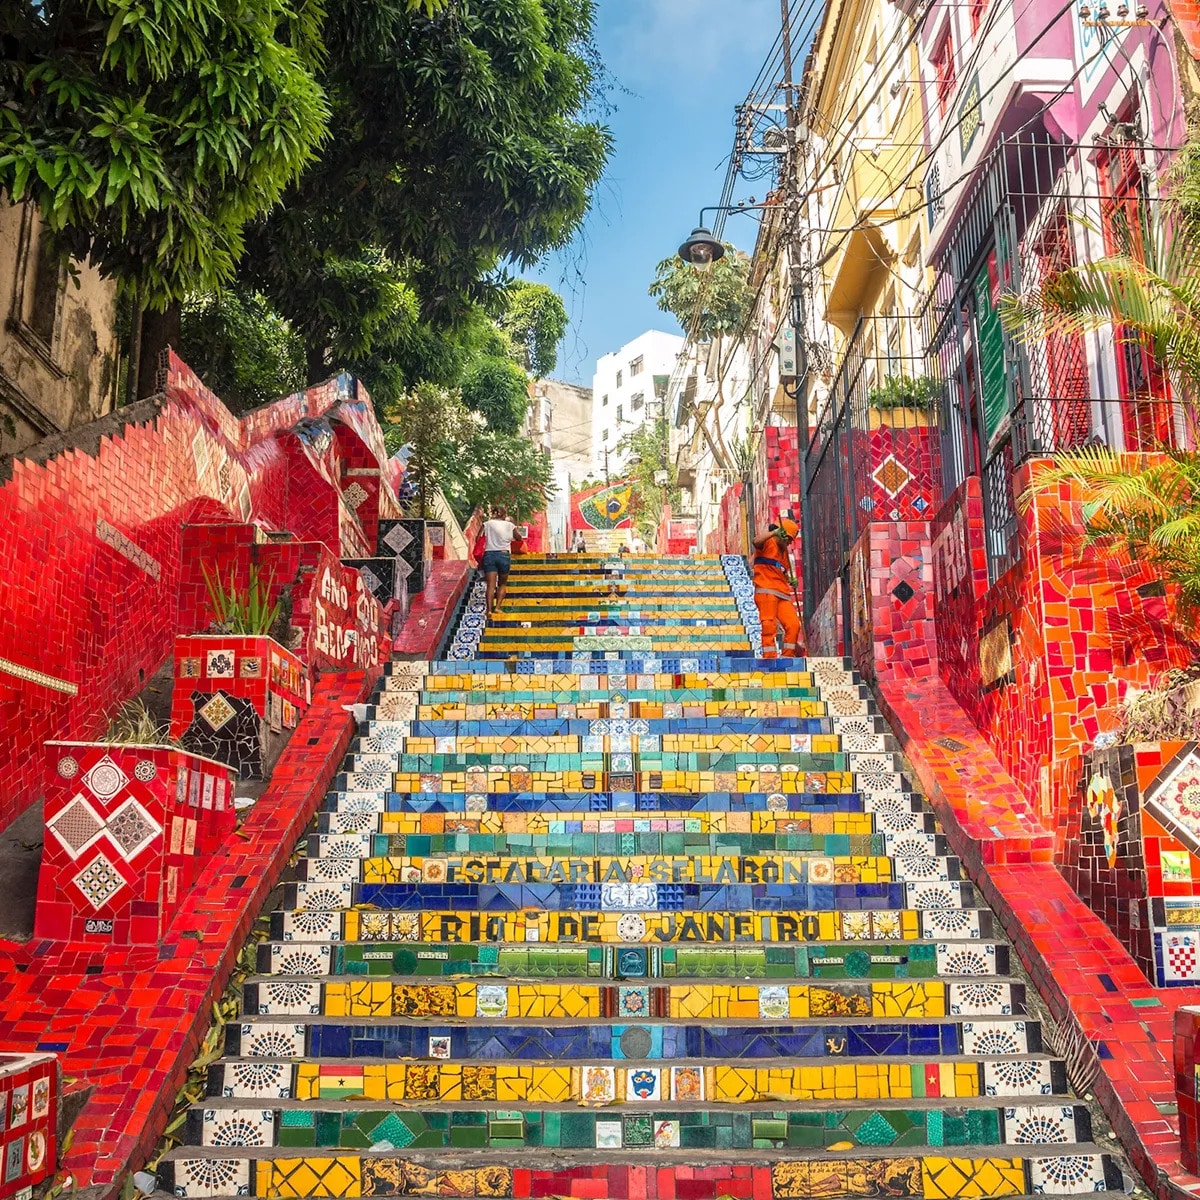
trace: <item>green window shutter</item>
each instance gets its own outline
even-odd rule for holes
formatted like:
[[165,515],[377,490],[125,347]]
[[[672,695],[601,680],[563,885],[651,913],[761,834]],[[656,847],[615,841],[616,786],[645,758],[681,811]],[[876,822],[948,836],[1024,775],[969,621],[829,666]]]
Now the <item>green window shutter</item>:
[[992,302],[991,295],[992,288],[989,270],[986,264],[975,281],[976,329],[979,368],[982,390],[982,408],[986,442],[990,442],[1009,410],[1003,333],[998,313]]

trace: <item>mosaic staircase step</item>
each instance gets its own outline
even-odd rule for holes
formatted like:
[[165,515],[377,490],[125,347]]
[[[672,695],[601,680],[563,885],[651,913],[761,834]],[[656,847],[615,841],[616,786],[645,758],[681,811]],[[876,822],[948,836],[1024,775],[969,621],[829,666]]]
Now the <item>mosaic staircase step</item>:
[[[333,791],[327,799],[321,819],[336,814],[387,816],[389,821],[410,816],[448,814],[471,820],[492,816],[529,815],[562,816],[586,810],[597,818],[607,815],[641,819],[670,818],[684,812],[688,820],[706,811],[723,815],[775,814],[800,821],[841,814],[870,813],[878,827],[893,832],[925,828],[925,813],[918,798],[906,792],[744,792],[723,790],[676,792],[665,791],[614,793],[578,790],[557,792],[484,788],[456,791],[423,790],[411,793],[386,790]],[[360,832],[343,822],[321,826],[327,831]]]
[[[507,857],[555,855],[576,859],[625,855],[656,858],[683,855],[698,857],[717,855],[754,857],[766,854],[808,854],[833,857],[888,857],[918,851],[945,859],[949,853],[944,837],[930,833],[706,833],[642,831],[602,832],[544,833],[469,833],[372,835],[363,833],[315,835],[308,842],[307,859],[302,862],[311,877],[313,866],[404,858],[474,854]],[[871,825],[870,814],[862,814],[865,825]]]
[[208,1069],[208,1097],[188,1112],[182,1145],[164,1156],[160,1179],[180,1197],[437,1195],[637,1200],[775,1200],[819,1196],[984,1197],[1085,1194],[1123,1188],[1121,1165],[1094,1146],[1087,1108],[1073,1098],[999,930],[918,795],[867,690],[843,659],[760,660],[749,647],[758,630],[742,559],[519,558],[503,611],[487,626],[474,591],[448,662],[392,664],[286,885],[219,1060]]
[[[421,837],[446,839],[500,837],[514,841],[530,837],[592,837],[619,838],[626,835],[710,839],[726,837],[871,837],[879,833],[934,832],[934,818],[916,803],[893,813],[889,810],[853,812],[824,811],[783,813],[772,811],[712,812],[704,809],[685,816],[663,812],[648,812],[632,816],[610,813],[533,811],[473,813],[469,815],[443,812],[369,813],[386,819],[386,830],[341,830],[333,827],[337,810],[319,813],[317,838],[351,835],[368,838],[372,854],[402,847],[396,839]],[[314,842],[310,839],[307,853],[314,853]],[[316,842],[318,853],[324,841]]]
[[796,884],[808,887],[917,881],[947,881],[959,879],[960,867],[957,858],[937,855],[921,840],[935,835],[901,835],[894,856],[830,855],[821,850],[768,853],[651,856],[644,854],[591,857],[543,857],[533,850],[504,855],[466,854],[353,858],[340,856],[303,859],[296,868],[297,878],[305,882],[346,881],[368,885],[415,883],[446,884],[500,884],[603,885],[607,884],[698,885]]
[[611,882],[597,883],[449,883],[445,882],[363,883],[324,880],[291,882],[283,888],[284,908],[322,910],[368,905],[374,908],[428,912],[439,909],[491,912],[531,909],[567,911],[674,912],[725,910],[747,912],[778,911],[785,902],[806,909],[839,908],[846,911],[974,907],[975,895],[972,885],[954,880],[934,883],[889,882],[702,883]]
[[[894,740],[882,732],[868,731],[847,734],[837,730],[820,728],[827,720],[756,717],[641,719],[634,721],[596,721],[550,713],[540,716],[518,712],[507,718],[497,713],[488,719],[421,716],[421,709],[411,722],[371,721],[366,735],[355,740],[352,753],[389,753],[401,751],[407,738],[478,737],[485,732],[496,738],[556,736],[605,737],[608,745],[624,736],[685,736],[708,731],[721,735],[735,735],[746,739],[782,734],[791,739],[808,736],[811,748],[813,736],[835,738],[834,753],[865,752],[876,756],[891,753]],[[796,741],[788,749],[804,744]]]
[[1006,1147],[995,1156],[954,1156],[876,1153],[855,1158],[789,1155],[784,1160],[721,1162],[719,1152],[697,1163],[661,1169],[652,1163],[535,1163],[514,1166],[508,1154],[479,1150],[464,1163],[461,1154],[353,1151],[337,1155],[283,1154],[267,1150],[203,1151],[197,1148],[176,1152],[163,1164],[165,1178],[177,1196],[220,1197],[251,1194],[269,1197],[431,1195],[450,1197],[640,1197],[646,1200],[715,1200],[719,1197],[803,1197],[900,1196],[929,1200],[963,1197],[1063,1196],[1122,1190],[1122,1172],[1116,1160],[1105,1153],[1047,1154]]
[[[255,1080],[270,1080],[275,1097],[315,1103],[361,1097],[371,1101],[522,1104],[599,1104],[622,1107],[658,1103],[740,1104],[899,1101],[930,1097],[946,1100],[970,1100],[985,1097],[1019,1100],[1041,1095],[1067,1096],[1066,1069],[1060,1060],[1028,1057],[977,1061],[946,1056],[913,1060],[903,1057],[882,1061],[812,1059],[796,1057],[740,1063],[735,1060],[712,1065],[677,1058],[671,1066],[654,1065],[653,1060],[616,1067],[609,1061],[587,1062],[572,1054],[574,1065],[513,1061],[483,1062],[330,1060],[274,1063],[279,1072],[257,1071]],[[228,1072],[219,1086],[234,1088],[240,1064],[218,1064]],[[391,1041],[377,1036],[374,1044],[389,1046]],[[444,1040],[445,1028],[435,1035]]]
[[313,1147],[366,1150],[383,1143],[401,1150],[515,1148],[666,1150],[773,1150],[793,1148],[819,1151],[847,1141],[852,1148],[876,1151],[886,1147],[947,1147],[1077,1145],[1092,1140],[1091,1118],[1085,1106],[1046,1102],[1007,1107],[967,1107],[947,1114],[938,1108],[850,1108],[819,1113],[800,1110],[655,1109],[621,1117],[547,1106],[514,1110],[361,1107],[269,1106],[278,1097],[262,1096],[267,1109],[212,1102],[202,1110],[194,1110],[184,1130],[186,1144],[221,1149],[236,1147]]
[[[483,982],[471,979],[448,983],[354,978],[336,981],[316,981],[290,1007],[287,1015],[306,1015],[315,1001],[324,1016],[399,1017],[424,1020],[439,1017],[535,1020],[663,1017],[673,1020],[793,1020],[832,1015],[890,1018],[944,1017],[950,1014],[955,984],[946,978],[786,983],[720,980],[679,983],[611,985],[589,982]],[[994,1003],[997,1014],[1011,1006],[1011,993],[1003,987]]]
[[[478,941],[550,944],[594,943],[659,944],[759,942],[780,945],[848,940],[862,941],[983,939],[992,936],[994,920],[990,911],[966,905],[956,908],[882,910],[776,910],[761,912],[710,910],[698,913],[634,910],[602,912],[597,910],[480,912],[462,911],[308,910],[276,911],[270,915],[270,936],[274,941],[376,941],[457,943]],[[963,957],[961,974],[985,974],[985,969],[969,970],[973,957]]]
[[[581,1019],[540,1019],[537,1025],[507,1018],[469,1024],[451,1014],[424,1022],[411,1016],[374,1016],[354,1021],[321,1014],[251,1013],[226,1031],[226,1059],[211,1069],[227,1083],[231,1068],[248,1058],[278,1062],[314,1058],[434,1059],[497,1058],[504,1061],[597,1058],[652,1060],[716,1057],[762,1060],[886,1058],[889,1062],[940,1054],[965,1056],[998,1067],[990,1074],[993,1086],[1046,1084],[1052,1075],[1011,1072],[1003,1065],[1043,1050],[1039,1024],[1012,1010],[1021,985],[988,983],[990,1012],[972,1012],[970,1020],[928,1019],[883,1020],[864,1015],[795,1022],[752,1018],[694,1025],[644,1013],[639,1020],[625,1016],[600,1024],[577,1024]],[[296,1007],[317,987],[315,980],[270,980],[258,983],[252,998],[261,1007],[289,987],[281,1003]]]
[[[886,1059],[891,1063],[930,1056],[960,1057],[988,1068],[1041,1052],[1041,1025],[1018,1016],[993,1014],[962,1021],[815,1020],[806,1024],[661,1024],[648,1020],[634,1025],[550,1023],[540,1025],[443,1023],[431,1025],[378,1017],[359,1024],[312,1016],[293,1026],[279,1021],[296,1013],[253,1013],[227,1032],[226,1050],[229,1055],[283,1059],[475,1060],[535,1060],[543,1062],[595,1060],[772,1059],[794,1065],[802,1060]],[[318,986],[283,981],[257,984],[251,998],[256,1005],[267,1005],[269,997],[289,986],[289,998],[278,1005],[296,1007]],[[210,1074],[210,1095],[255,1093],[224,1093],[240,1061],[215,1063]],[[993,1087],[1005,1078],[1003,1070],[991,1077]]]
[[355,941],[339,944],[293,940],[262,942],[257,949],[257,972],[266,976],[393,975],[444,977],[469,976],[565,977],[618,979],[665,978],[886,979],[979,976],[978,966],[993,964],[997,976],[1009,973],[1008,945],[977,941],[965,944],[972,953],[962,954],[963,942],[918,942],[875,945],[865,950],[859,942],[812,943],[802,946],[756,944],[664,947],[606,943],[572,945],[561,942],[531,946],[526,944]]

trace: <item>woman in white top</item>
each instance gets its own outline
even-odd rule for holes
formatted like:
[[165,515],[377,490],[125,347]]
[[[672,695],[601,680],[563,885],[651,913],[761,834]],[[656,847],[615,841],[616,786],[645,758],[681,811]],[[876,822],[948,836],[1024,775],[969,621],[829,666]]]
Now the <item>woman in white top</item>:
[[479,565],[485,574],[487,610],[490,614],[500,607],[504,599],[507,580],[511,565],[511,548],[516,526],[508,520],[506,511],[503,507],[494,509],[492,518],[484,523],[482,530],[485,540],[485,548]]

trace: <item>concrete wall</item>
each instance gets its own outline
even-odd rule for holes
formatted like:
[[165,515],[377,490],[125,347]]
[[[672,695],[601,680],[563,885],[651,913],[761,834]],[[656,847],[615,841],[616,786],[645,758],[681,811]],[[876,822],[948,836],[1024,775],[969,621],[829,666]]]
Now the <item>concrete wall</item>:
[[114,330],[115,302],[113,285],[88,264],[76,264],[77,275],[72,279],[65,270],[39,269],[40,221],[32,209],[25,205],[0,207],[0,407],[0,453],[15,453],[46,437],[94,420],[112,409],[117,389],[118,345]]

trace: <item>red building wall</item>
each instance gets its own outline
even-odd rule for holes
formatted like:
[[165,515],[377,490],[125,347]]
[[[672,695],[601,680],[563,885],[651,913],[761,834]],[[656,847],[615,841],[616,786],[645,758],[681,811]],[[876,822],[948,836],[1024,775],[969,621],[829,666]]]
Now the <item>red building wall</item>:
[[[106,712],[139,689],[169,655],[176,627],[183,526],[188,523],[250,521],[264,529],[287,529],[297,496],[288,487],[288,448],[277,439],[305,418],[324,416],[348,401],[362,404],[349,377],[331,380],[236,419],[178,358],[171,356],[165,399],[156,411],[143,407],[134,423],[101,422],[84,433],[113,428],[92,451],[69,448],[42,461],[29,457],[12,462],[11,476],[0,488],[0,558],[5,564],[0,591],[5,620],[0,627],[0,803],[0,829],[42,794],[43,742],[50,739],[85,739],[99,733]],[[339,527],[310,530],[340,554]]]
[[[938,655],[941,676],[1048,826],[1062,830],[1075,784],[1062,773],[1101,732],[1114,728],[1118,703],[1130,686],[1145,687],[1169,668],[1190,662],[1194,648],[1169,625],[1169,602],[1146,567],[1101,556],[1081,541],[1081,504],[1068,485],[1038,496],[1019,520],[1019,560],[989,588],[984,538],[983,506],[977,479],[970,479],[943,504],[932,524]],[[1026,491],[1031,465],[1017,471],[1015,493]]]

